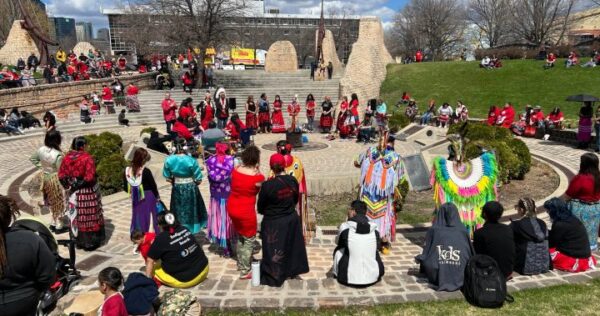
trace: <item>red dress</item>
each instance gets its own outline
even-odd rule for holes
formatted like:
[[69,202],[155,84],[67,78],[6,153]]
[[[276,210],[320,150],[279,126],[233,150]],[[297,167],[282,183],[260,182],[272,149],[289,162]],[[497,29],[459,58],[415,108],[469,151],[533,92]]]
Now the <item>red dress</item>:
[[350,109],[352,114],[355,118],[355,124],[356,126],[360,125],[359,114],[358,110],[359,104],[358,100],[352,100],[350,105]]
[[349,135],[350,131],[350,127],[345,124],[345,122],[348,116],[348,103],[345,101],[343,101],[340,106],[340,112],[338,115],[337,123],[336,124],[340,137],[345,138]]
[[102,316],[127,316],[129,315],[126,308],[125,304],[124,299],[121,293],[117,292],[109,297],[109,298],[105,300],[102,306]]
[[246,127],[240,120],[239,125],[240,123],[240,128],[238,129],[234,123],[230,120],[227,125],[225,129],[229,130],[231,139],[235,140],[239,140],[241,130],[246,129]]
[[260,189],[255,185],[262,182],[266,179],[262,174],[250,175],[243,174],[234,169],[231,176],[231,193],[227,203],[227,211],[231,219],[237,233],[245,237],[252,237],[256,235],[257,228],[256,203],[256,197]]
[[202,110],[201,124],[203,129],[208,129],[208,123],[214,120],[214,110],[212,104],[204,103],[204,106]]
[[283,102],[275,100],[273,104],[273,111],[271,119],[272,123],[272,132],[275,133],[283,133],[287,130],[286,129],[283,117],[282,108],[282,103]]
[[307,117],[315,117],[315,111],[316,105],[314,101],[308,101],[306,105],[306,111]]
[[104,87],[102,93],[102,100],[105,102],[113,102],[113,98],[111,89],[108,87]]
[[177,133],[178,137],[188,140],[193,138],[193,136],[189,130],[186,125],[178,121],[176,121],[172,129],[173,132]]
[[179,117],[183,118],[185,122],[186,121],[187,121],[189,117],[195,117],[196,114],[194,110],[191,106],[184,106],[179,109]]
[[254,129],[258,129],[258,122],[256,113],[256,104],[253,102],[251,102],[247,104],[248,109],[246,112],[246,127],[249,128]]

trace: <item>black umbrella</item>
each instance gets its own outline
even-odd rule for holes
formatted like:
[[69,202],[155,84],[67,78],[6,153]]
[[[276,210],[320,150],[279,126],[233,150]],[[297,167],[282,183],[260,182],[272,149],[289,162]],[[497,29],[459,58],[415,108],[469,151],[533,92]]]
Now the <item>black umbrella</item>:
[[567,97],[566,101],[581,102],[596,102],[600,101],[600,99],[594,96],[582,94],[578,95],[574,95]]

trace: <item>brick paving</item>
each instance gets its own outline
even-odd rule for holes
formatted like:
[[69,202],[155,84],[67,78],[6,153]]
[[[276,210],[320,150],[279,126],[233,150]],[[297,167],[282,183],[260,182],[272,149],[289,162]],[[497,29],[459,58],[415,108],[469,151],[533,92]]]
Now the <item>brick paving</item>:
[[[416,301],[443,300],[462,297],[460,293],[436,292],[429,287],[426,280],[418,275],[418,266],[414,262],[414,257],[420,253],[424,235],[423,231],[402,230],[389,255],[383,257],[387,274],[380,283],[365,289],[358,289],[341,286],[330,275],[335,236],[327,235],[317,236],[307,247],[311,272],[301,276],[303,280],[289,280],[281,289],[262,286],[252,287],[249,281],[238,280],[235,261],[221,257],[212,251],[202,234],[196,237],[204,244],[203,248],[209,259],[210,269],[208,280],[190,290],[199,300],[205,309],[237,310],[250,311],[294,309],[314,309],[335,307],[358,306]],[[113,198],[104,205],[107,233],[107,244],[90,253],[77,250],[77,261],[86,263],[86,269],[82,270],[83,280],[71,293],[61,301],[57,311],[71,300],[76,293],[96,289],[94,284],[98,272],[106,266],[116,266],[126,274],[143,270],[143,261],[141,257],[132,253],[133,247],[128,237],[131,207],[129,200],[121,194],[121,198]],[[298,153],[305,166],[307,178],[314,188],[330,189],[334,192],[352,190],[359,172],[352,165],[352,159],[366,147],[351,141],[327,141],[319,134],[309,134],[310,140],[326,143],[330,147],[324,150]],[[28,159],[32,152],[41,145],[43,139],[36,137],[0,143],[0,184],[3,194],[10,183],[20,174],[33,168]],[[584,282],[600,276],[600,270],[575,275],[553,271],[540,276],[517,276],[508,284],[511,291],[559,284]],[[576,171],[582,151],[566,146],[538,140],[526,139],[526,143],[534,153],[549,158]],[[117,130],[127,141],[135,141],[141,127]],[[255,140],[259,146],[279,140],[282,135],[258,135]],[[161,189],[161,196],[168,206],[170,189],[164,185]],[[261,157],[264,173],[266,168],[266,162],[271,152],[264,150]],[[200,186],[204,197],[208,202],[207,181]],[[75,133],[68,133],[65,137],[65,144],[69,143]]]

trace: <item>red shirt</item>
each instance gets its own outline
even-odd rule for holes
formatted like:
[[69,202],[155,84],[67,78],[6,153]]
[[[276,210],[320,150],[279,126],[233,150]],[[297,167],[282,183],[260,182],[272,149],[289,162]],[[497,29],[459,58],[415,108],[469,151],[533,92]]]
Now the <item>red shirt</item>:
[[127,316],[129,315],[126,308],[122,294],[118,292],[114,294],[104,301],[102,308],[102,316]]
[[352,100],[350,105],[352,114],[353,116],[357,116],[359,115],[358,110],[359,103],[358,100]]
[[106,101],[112,101],[113,98],[111,89],[108,87],[104,87],[102,93],[102,99]]
[[497,119],[500,114],[500,110],[498,108],[494,108],[496,109],[488,114],[487,124],[492,126],[496,124]]
[[140,253],[145,260],[147,259],[147,256],[151,246],[156,236],[156,234],[152,232],[146,232],[144,235],[142,243],[138,246],[138,249]]
[[542,111],[538,111],[540,112],[534,112],[531,117],[531,121],[534,123],[536,123],[540,121],[543,121],[545,117]]
[[600,201],[600,192],[595,192],[595,185],[594,177],[589,174],[578,174],[572,179],[566,192],[566,193],[570,198],[592,203]]
[[563,114],[564,113],[560,112],[557,114],[552,114],[554,113],[549,114],[548,119],[550,121],[556,123],[562,120],[563,118]]
[[316,106],[314,101],[308,101],[306,105],[307,116],[315,117],[315,108]]
[[189,117],[193,117],[195,116],[195,112],[193,108],[188,106],[184,106],[179,109],[179,116],[183,118],[183,119],[187,121]]
[[130,96],[136,95],[139,93],[139,89],[136,86],[132,85],[127,88],[127,95]]
[[187,140],[188,140],[194,137],[188,129],[186,125],[178,121],[176,121],[173,126],[172,131],[177,133],[178,137],[183,138]]
[[174,100],[172,99],[164,99],[162,102],[161,106],[163,111],[164,120],[168,122],[176,119],[176,110],[177,106]]
[[239,123],[240,127],[239,131],[236,127],[235,124],[231,121],[229,121],[226,127],[226,129],[230,132],[230,136],[231,138],[236,140],[239,139],[240,134],[241,130],[246,128],[246,126],[240,121]]
[[514,122],[515,112],[513,107],[507,107],[509,108],[505,108],[501,111],[500,116],[503,120],[501,126],[505,128],[510,128],[513,122]]

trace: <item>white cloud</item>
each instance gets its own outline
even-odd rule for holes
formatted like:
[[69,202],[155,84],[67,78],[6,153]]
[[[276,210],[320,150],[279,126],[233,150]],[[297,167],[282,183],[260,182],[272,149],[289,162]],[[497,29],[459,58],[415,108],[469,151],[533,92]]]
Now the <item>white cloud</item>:
[[94,29],[96,30],[102,27],[107,27],[108,23],[107,17],[101,13],[101,6],[114,6],[114,2],[109,0],[108,1],[96,0],[72,0],[68,1],[60,0],[47,0],[47,11],[49,15],[56,16],[73,18],[78,22],[92,22],[94,25]]

